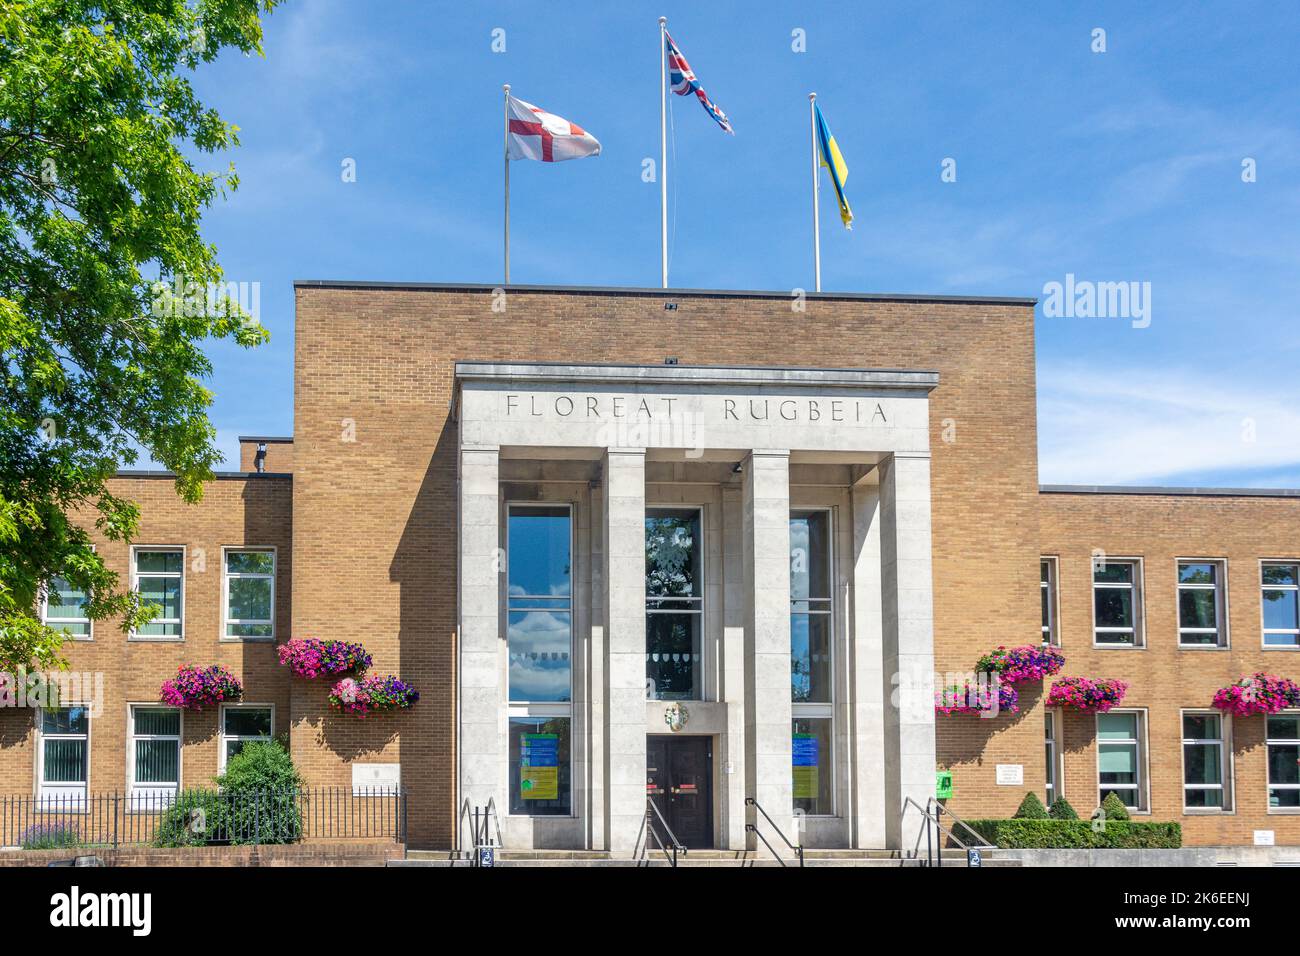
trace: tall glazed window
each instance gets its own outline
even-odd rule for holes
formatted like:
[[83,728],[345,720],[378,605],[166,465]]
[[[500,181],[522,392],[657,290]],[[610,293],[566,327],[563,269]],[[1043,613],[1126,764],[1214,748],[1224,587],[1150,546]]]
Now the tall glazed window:
[[810,815],[833,815],[833,701],[834,697],[831,526],[829,511],[792,512],[790,520],[791,663],[792,737],[792,783],[794,808]]
[[648,512],[645,520],[647,633],[646,640],[646,672],[649,698],[665,700],[695,700],[703,698],[702,658],[703,558],[699,509],[658,509]]
[[511,505],[507,516],[507,587],[506,614],[508,657],[510,813],[521,815],[570,815],[572,804],[570,736],[572,724],[573,594],[572,510],[568,505]]

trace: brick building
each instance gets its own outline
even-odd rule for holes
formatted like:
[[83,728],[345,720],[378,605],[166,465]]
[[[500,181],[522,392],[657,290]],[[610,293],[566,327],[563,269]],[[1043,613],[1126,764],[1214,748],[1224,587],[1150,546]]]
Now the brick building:
[[[1027,791],[1066,797],[1085,816],[1110,789],[1152,819],[1180,820],[1189,844],[1243,844],[1270,830],[1278,843],[1300,844],[1299,716],[1228,718],[1209,706],[1215,689],[1260,670],[1296,677],[1300,504],[1290,492],[1038,487],[1032,300],[920,296],[750,293],[317,282],[296,285],[295,435],[242,439],[240,472],[218,477],[196,507],[179,502],[166,475],[123,474],[113,489],[142,506],[138,541],[99,546],[125,582],[166,599],[167,616],[129,637],[108,621],[83,626],[62,609],[73,671],[103,674],[102,708],[76,720],[21,708],[0,714],[0,766],[15,793],[204,786],[243,738],[282,733],[311,783],[397,782],[410,793],[410,844],[445,848],[465,839],[459,808],[495,804],[507,846],[633,848],[649,796],[684,843],[739,848],[756,818],[747,798],[810,846],[903,847],[918,824],[905,802],[934,795],[936,767],[953,770],[952,810],[966,817],[1010,815]],[[1045,707],[1046,687],[1022,690],[1017,714],[935,716],[933,681],[965,672],[991,647],[1058,643],[1069,675],[1123,679],[1131,685],[1122,706],[1104,716]],[[292,635],[362,641],[377,671],[411,681],[423,696],[409,712],[361,720],[328,709],[328,681],[290,679],[273,646]],[[229,665],[246,683],[240,706],[173,716],[157,706],[159,684],[182,662]]]

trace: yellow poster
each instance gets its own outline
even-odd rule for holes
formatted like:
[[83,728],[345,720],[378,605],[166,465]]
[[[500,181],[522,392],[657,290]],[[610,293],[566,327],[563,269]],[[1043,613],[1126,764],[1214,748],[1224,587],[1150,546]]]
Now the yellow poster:
[[520,787],[522,799],[543,800],[558,800],[558,767],[533,767],[521,768],[521,778]]

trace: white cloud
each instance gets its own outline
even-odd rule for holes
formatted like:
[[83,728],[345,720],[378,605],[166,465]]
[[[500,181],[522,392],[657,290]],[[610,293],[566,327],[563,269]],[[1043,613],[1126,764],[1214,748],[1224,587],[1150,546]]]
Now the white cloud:
[[1232,483],[1252,485],[1266,483],[1259,473],[1269,471],[1266,484],[1275,485],[1282,471],[1300,471],[1300,410],[1289,400],[1288,391],[1267,380],[1257,385],[1224,380],[1222,368],[1153,371],[1149,369],[1062,364],[1042,366],[1039,378],[1039,436],[1040,480],[1044,483],[1088,483],[1107,484],[1186,483],[1195,475],[1231,473],[1241,476]]

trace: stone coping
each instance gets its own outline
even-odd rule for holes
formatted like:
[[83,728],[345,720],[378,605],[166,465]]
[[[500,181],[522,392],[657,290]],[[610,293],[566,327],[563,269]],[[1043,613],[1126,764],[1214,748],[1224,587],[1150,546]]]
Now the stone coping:
[[791,386],[805,388],[893,388],[930,391],[940,383],[938,371],[886,369],[841,369],[770,367],[664,365],[577,365],[565,363],[511,363],[459,361],[455,363],[455,378],[465,381],[638,385],[715,386],[744,387],[769,386]]

